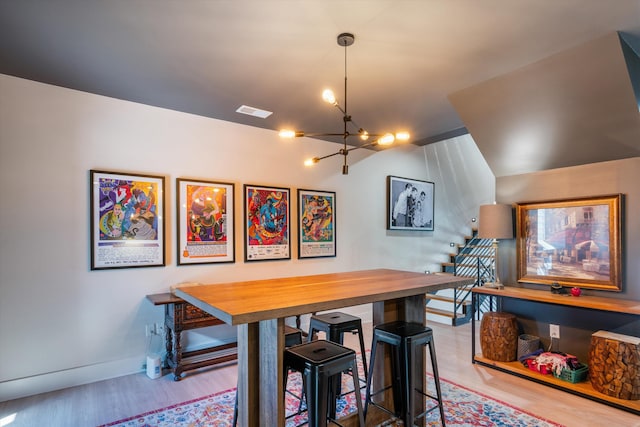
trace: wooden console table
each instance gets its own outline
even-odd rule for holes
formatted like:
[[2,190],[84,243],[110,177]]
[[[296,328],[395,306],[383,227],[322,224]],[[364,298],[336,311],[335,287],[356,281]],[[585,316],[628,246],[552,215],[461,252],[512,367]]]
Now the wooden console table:
[[175,381],[179,381],[183,372],[230,361],[237,359],[237,342],[213,346],[198,350],[190,351],[183,351],[181,340],[181,332],[194,329],[224,324],[221,320],[203,311],[171,293],[149,294],[146,298],[155,305],[164,305],[165,311],[165,316],[167,363],[173,371]]
[[[497,306],[501,307],[501,299],[508,298],[571,307],[588,310],[636,315],[640,316],[640,301],[635,301],[589,296],[572,297],[553,294],[548,291],[528,289],[508,286],[503,289],[477,287],[472,290],[472,305],[474,313],[478,312],[481,294],[497,299]],[[485,358],[476,353],[476,328],[474,315],[472,321],[472,363],[476,363],[559,389],[630,412],[640,415],[640,400],[626,400],[608,396],[593,389],[590,382],[573,383],[561,380],[551,375],[544,375],[525,368],[520,362],[499,362]]]

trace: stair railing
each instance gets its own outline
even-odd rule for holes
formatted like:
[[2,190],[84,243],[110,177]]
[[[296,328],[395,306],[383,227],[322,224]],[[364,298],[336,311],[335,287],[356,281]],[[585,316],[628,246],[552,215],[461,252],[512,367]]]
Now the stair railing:
[[[454,262],[453,274],[457,276],[476,277],[474,283],[468,287],[454,289],[454,324],[460,310],[471,295],[472,289],[485,283],[494,280],[495,274],[495,256],[491,243],[492,239],[482,239],[475,235],[466,242],[465,246],[459,249],[453,260]],[[486,311],[483,305],[484,301],[481,301],[480,311]],[[470,258],[475,258],[476,262],[469,262]]]

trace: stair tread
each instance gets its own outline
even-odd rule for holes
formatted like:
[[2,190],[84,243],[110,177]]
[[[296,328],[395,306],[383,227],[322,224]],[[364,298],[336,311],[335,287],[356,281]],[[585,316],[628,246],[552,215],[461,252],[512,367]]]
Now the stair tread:
[[428,313],[440,315],[446,317],[452,318],[456,317],[453,312],[445,310],[428,307],[426,309],[427,314]]
[[465,305],[470,305],[472,301],[466,300],[462,300],[458,299],[458,301],[457,301],[452,297],[443,295],[431,294],[426,294],[426,298],[430,300],[434,300],[448,302],[454,303],[454,302],[458,302]]

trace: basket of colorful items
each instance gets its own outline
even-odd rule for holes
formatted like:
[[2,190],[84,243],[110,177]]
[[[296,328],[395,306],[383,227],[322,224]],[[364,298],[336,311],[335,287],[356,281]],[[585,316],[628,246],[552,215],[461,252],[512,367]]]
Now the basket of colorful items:
[[545,375],[552,374],[559,379],[573,383],[578,383],[586,380],[588,373],[588,366],[582,363],[574,356],[566,353],[558,352],[547,352],[539,350],[535,352],[521,357],[518,359],[527,368]]

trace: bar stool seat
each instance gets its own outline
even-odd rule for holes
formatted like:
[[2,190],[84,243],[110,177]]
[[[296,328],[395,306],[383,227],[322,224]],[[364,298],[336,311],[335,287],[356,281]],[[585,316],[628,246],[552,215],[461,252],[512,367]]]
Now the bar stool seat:
[[368,372],[361,318],[340,312],[331,312],[322,314],[315,314],[310,318],[309,331],[307,338],[308,342],[312,341],[314,334],[318,332],[324,332],[329,341],[342,345],[344,342],[344,333],[357,333],[359,337],[359,342],[364,371],[364,377],[363,382],[366,384]]
[[[285,350],[284,357],[285,370],[292,369],[303,373],[305,388],[305,395],[307,400],[308,422],[309,427],[326,427],[328,419],[335,422],[335,400],[340,396],[336,394],[335,381],[340,381],[341,372],[351,372],[360,426],[365,427],[363,408],[359,389],[356,385],[358,381],[355,352],[351,349],[327,340],[316,340],[310,342],[294,346]],[[329,402],[334,402],[330,407]]]
[[[424,416],[435,409],[439,408],[442,426],[445,426],[445,418],[432,330],[420,323],[399,321],[395,321],[374,326],[370,360],[370,369],[366,388],[365,409],[365,415],[367,414],[369,403],[401,419],[406,426],[413,426],[416,419]],[[423,390],[417,389],[414,383],[413,359],[416,349],[424,345],[428,345],[437,395],[433,396]],[[375,365],[375,357],[378,344],[387,344],[391,350],[392,384],[384,386],[373,392],[371,391],[373,370]],[[415,392],[434,400],[438,403],[421,414],[415,414]],[[373,401],[374,396],[385,391],[391,387],[393,391],[394,412]]]
[[284,325],[285,344],[285,348],[300,344],[302,343],[302,330],[286,325]]

